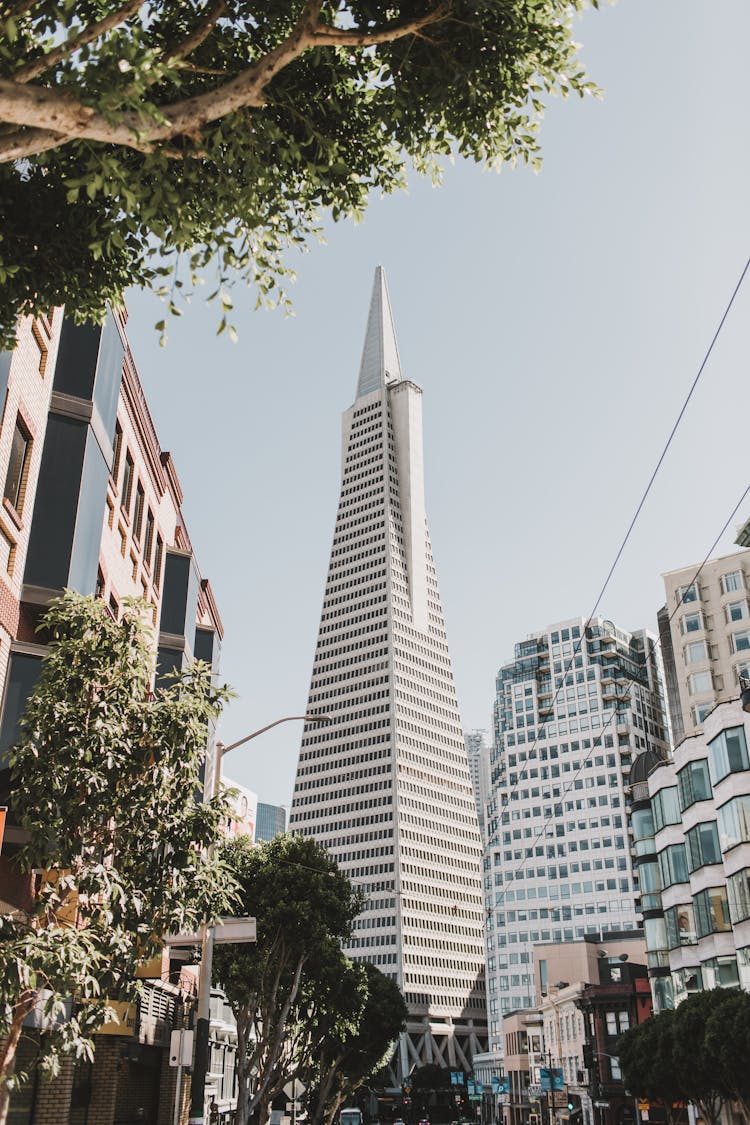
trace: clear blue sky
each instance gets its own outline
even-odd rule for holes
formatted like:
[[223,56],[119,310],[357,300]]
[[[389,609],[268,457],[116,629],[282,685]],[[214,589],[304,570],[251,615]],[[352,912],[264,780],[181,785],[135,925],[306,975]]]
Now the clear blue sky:
[[[624,0],[581,18],[576,32],[590,75],[604,88],[604,101],[555,102],[544,120],[542,173],[507,169],[499,176],[461,163],[447,168],[442,189],[415,179],[408,194],[373,200],[364,223],[330,226],[327,243],[296,260],[295,317],[253,311],[249,294],[235,290],[239,344],[215,336],[217,312],[196,302],[171,328],[167,351],[160,350],[152,326],[163,314],[156,298],[134,293],[129,300],[131,342],[163,448],[172,451],[185,492],[185,513],[201,570],[212,582],[226,627],[222,672],[239,694],[222,719],[220,734],[227,742],[305,706],[338,496],[341,414],[353,400],[374,268],[386,266],[404,372],[423,387],[428,514],[464,727],[490,726],[495,670],[512,656],[514,642],[555,620],[588,612],[750,250],[750,100],[747,77],[750,7],[745,0]],[[749,479],[750,276],[744,286],[607,596],[602,611],[626,628],[653,626],[663,597],[662,572],[701,560]],[[227,771],[271,803],[289,803],[299,743],[300,726],[288,724],[237,752]],[[734,549],[727,534],[718,553]]]

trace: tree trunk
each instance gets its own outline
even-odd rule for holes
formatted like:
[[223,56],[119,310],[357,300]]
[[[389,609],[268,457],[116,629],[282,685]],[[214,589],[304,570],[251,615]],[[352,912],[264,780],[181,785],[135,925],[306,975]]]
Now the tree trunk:
[[248,1065],[247,1049],[250,1021],[245,1010],[236,1013],[238,1042],[236,1061],[236,1069],[238,1086],[237,1101],[237,1106],[235,1118],[236,1125],[247,1125],[248,1089]]
[[333,1125],[337,1113],[339,1109],[345,1101],[345,1096],[343,1093],[338,1095],[330,1102],[328,1107],[326,1110],[324,1125]]
[[17,1050],[23,1027],[23,1022],[26,1017],[33,1009],[39,993],[26,991],[15,1007],[9,1032],[0,1046],[0,1125],[6,1125],[9,1110],[10,1092],[8,1085],[8,1081],[14,1073]]
[[263,1094],[257,1106],[258,1118],[258,1125],[268,1125],[270,1114],[271,1099],[268,1094]]

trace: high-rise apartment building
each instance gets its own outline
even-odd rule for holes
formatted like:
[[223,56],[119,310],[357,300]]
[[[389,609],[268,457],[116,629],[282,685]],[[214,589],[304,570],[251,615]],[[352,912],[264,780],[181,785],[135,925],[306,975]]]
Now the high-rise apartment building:
[[660,634],[668,638],[663,647],[669,697],[669,707],[675,744],[700,729],[706,716],[718,702],[734,698],[739,694],[739,675],[750,670],[750,550],[741,550],[730,555],[709,561],[703,565],[696,581],[699,563],[664,574],[666,603],[659,615]]
[[714,705],[699,730],[685,737],[669,760],[647,763],[649,768],[634,772],[631,823],[638,868],[651,986],[656,1011],[673,1007],[694,992],[717,987],[750,989],[750,717],[737,697]]
[[485,903],[487,919],[488,1012],[492,1050],[502,1049],[502,1012],[533,1007],[537,1003],[532,952],[533,943],[571,941],[606,930],[636,930],[637,924],[633,872],[627,837],[626,792],[631,761],[648,748],[663,756],[668,747],[661,663],[655,638],[645,631],[624,632],[608,620],[575,618],[549,627],[515,646],[515,660],[501,668],[496,679],[495,740],[492,755],[492,794],[488,807],[488,845],[485,851]]
[[490,793],[490,743],[487,731],[483,730],[474,730],[465,733],[464,738],[469,769],[477,812],[478,823],[483,843],[486,839],[485,830],[485,805]]
[[290,818],[290,831],[317,838],[335,857],[343,871],[367,894],[366,905],[346,952],[355,960],[372,962],[399,983],[409,1008],[408,1030],[401,1038],[398,1062],[401,1075],[427,1062],[470,1070],[472,1053],[482,1049],[486,1030],[480,839],[425,512],[422,450],[421,389],[402,374],[383,270],[377,269],[355,402],[343,415],[342,484],[307,709],[332,715],[331,723],[307,726],[303,735]]

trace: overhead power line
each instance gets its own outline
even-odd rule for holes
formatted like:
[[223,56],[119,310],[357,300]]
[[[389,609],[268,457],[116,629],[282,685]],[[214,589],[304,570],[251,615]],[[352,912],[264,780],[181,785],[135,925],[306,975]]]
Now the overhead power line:
[[[548,827],[554,820],[556,815],[555,810],[571,790],[580,774],[596,749],[600,748],[602,739],[620,710],[621,704],[631,701],[630,690],[636,682],[636,678],[629,675],[627,683],[627,693],[617,699],[617,703],[611,710],[611,714],[604,726],[592,740],[592,746],[558,798],[553,798],[553,812],[546,817],[537,835],[525,849],[527,855],[514,870],[511,879],[505,883],[500,893],[500,901],[494,903],[493,908],[502,907],[507,891],[514,882],[528,860],[529,849],[533,849],[545,835]],[[750,484],[748,484],[698,567],[688,586],[695,584],[718,544],[736,516],[740,508],[750,493]],[[671,623],[672,619],[684,604],[680,601],[669,615],[667,624]],[[661,644],[661,636],[656,639],[650,654],[651,659]],[[507,802],[502,807],[503,811],[507,806]],[[536,746],[537,738],[531,749]]]
[[[750,267],[750,258],[748,258],[725,307],[722,315],[685,398],[639,501],[602,586],[584,624],[581,638],[577,641],[552,699],[552,706],[554,706],[568,674],[575,664],[575,658],[579,654],[586,630],[591,624],[597,612],[658,475],[721,332]],[[506,796],[505,807],[521,782],[525,779],[527,767],[519,774],[515,785]],[[536,748],[538,741],[538,736],[533,743],[529,752],[529,759]]]

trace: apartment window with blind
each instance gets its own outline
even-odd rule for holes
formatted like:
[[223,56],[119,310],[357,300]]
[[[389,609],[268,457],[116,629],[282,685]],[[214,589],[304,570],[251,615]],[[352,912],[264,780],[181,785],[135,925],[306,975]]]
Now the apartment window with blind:
[[145,501],[145,496],[143,487],[139,481],[136,488],[136,495],[135,508],[133,522],[133,533],[135,538],[140,542],[141,538]]
[[124,511],[129,515],[132,496],[132,492],[134,473],[134,463],[130,454],[126,454],[121,493],[121,505]]
[[113,444],[112,478],[116,486],[119,475],[121,455],[122,451],[123,435],[121,427],[118,423],[116,426]]
[[147,511],[145,537],[143,551],[145,565],[150,568],[154,534],[154,515],[150,508]]
[[17,418],[14,431],[9,462],[4,489],[4,497],[20,515],[22,510],[32,442],[30,435],[20,418]]

